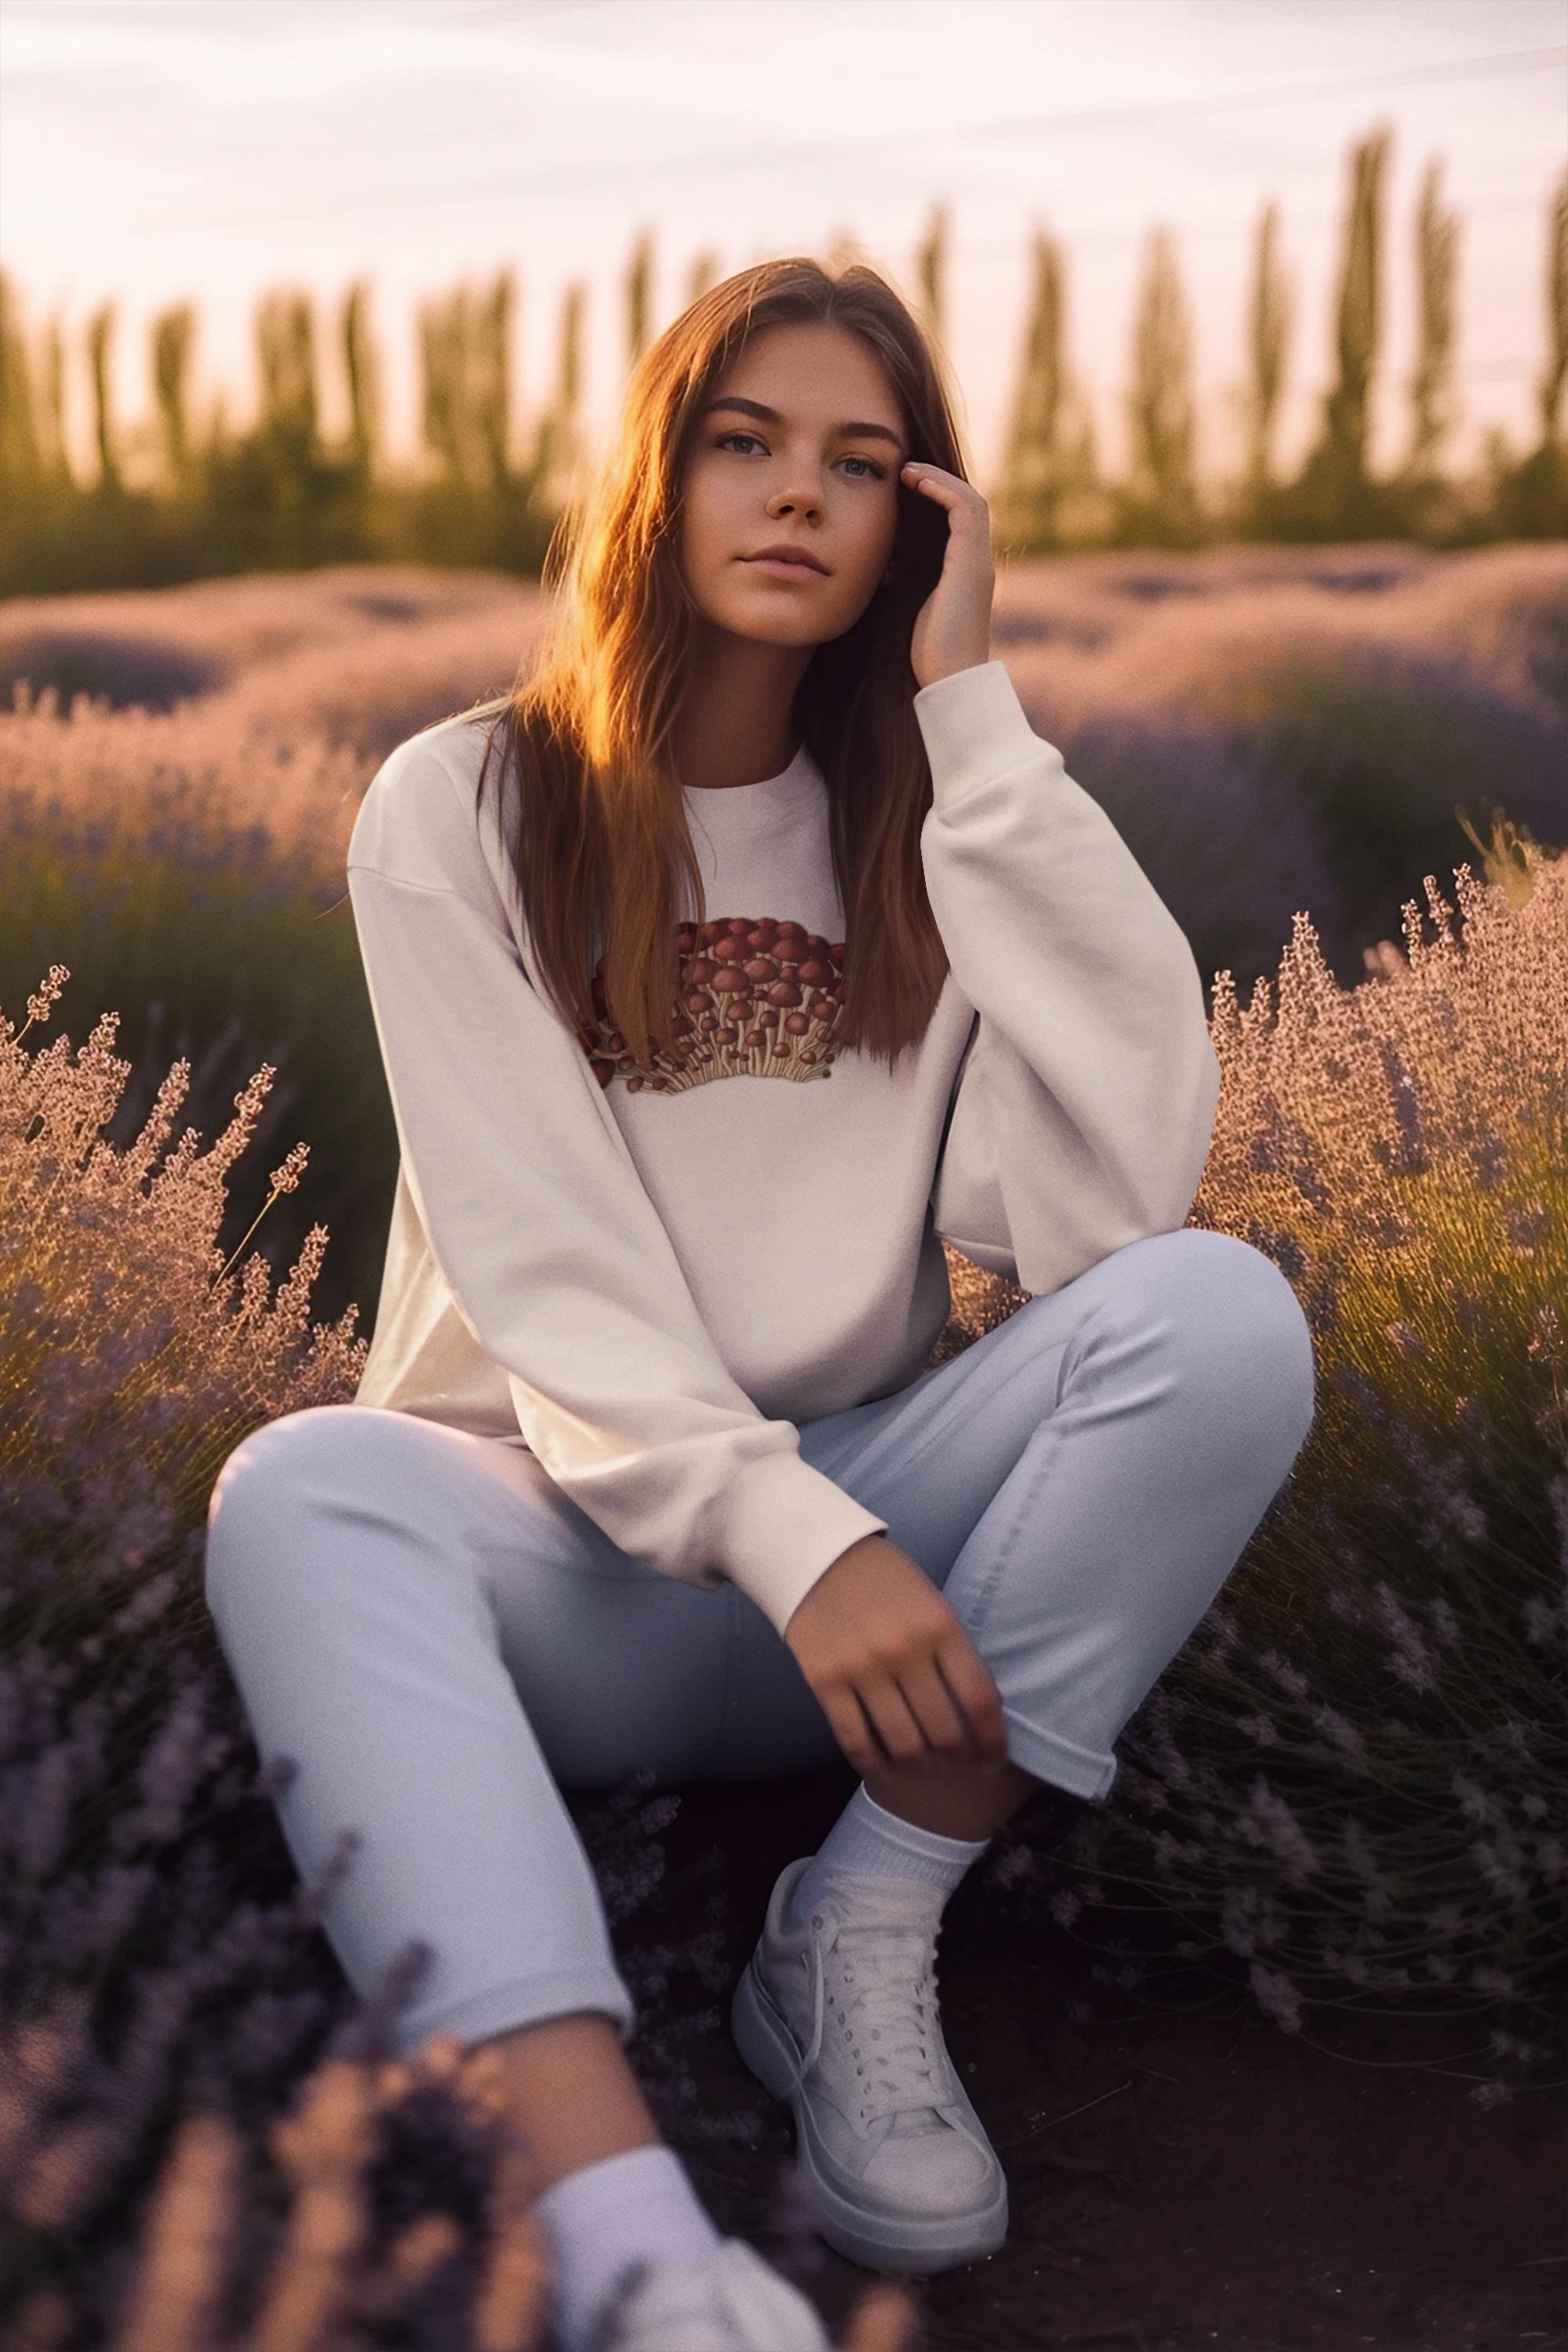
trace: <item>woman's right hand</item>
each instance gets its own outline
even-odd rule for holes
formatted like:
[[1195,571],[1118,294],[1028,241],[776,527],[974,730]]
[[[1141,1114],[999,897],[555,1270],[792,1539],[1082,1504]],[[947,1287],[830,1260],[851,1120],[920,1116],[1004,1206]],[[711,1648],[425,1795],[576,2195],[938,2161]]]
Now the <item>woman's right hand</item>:
[[968,1762],[998,1770],[1006,1760],[1002,1705],[995,1683],[953,1610],[920,1565],[883,1533],[875,1533],[855,1543],[822,1575],[788,1618],[784,1635],[849,1763],[864,1778],[900,1763]]

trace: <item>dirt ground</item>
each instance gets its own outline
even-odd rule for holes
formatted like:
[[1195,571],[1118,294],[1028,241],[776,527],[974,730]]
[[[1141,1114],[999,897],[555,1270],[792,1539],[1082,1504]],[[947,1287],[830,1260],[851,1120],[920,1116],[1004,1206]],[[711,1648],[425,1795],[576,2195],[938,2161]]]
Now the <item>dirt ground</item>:
[[[1098,1955],[1058,1930],[1003,1921],[995,1900],[970,1881],[949,1904],[939,1956],[946,2039],[1010,2176],[1013,2218],[1008,2243],[986,2262],[918,2283],[925,2352],[1026,2352],[1026,2347],[1093,2347],[1093,2352],[1558,2352],[1568,2344],[1564,2107],[1560,2093],[1532,2092],[1489,2109],[1469,2101],[1486,2028],[1473,2020],[1384,2020],[1321,2011],[1292,2037],[1256,2014],[1243,1988],[1178,1965],[1131,1992],[1094,1976]],[[792,2149],[791,2118],[752,2081],[721,2027],[695,2045],[691,2064],[710,2111],[752,2110],[763,2126],[755,2151],[677,2143],[721,2227],[752,2238],[839,2324],[868,2276],[816,2242],[781,2238],[771,2225]],[[855,1784],[837,1768],[787,1781],[689,1788],[666,1841],[673,1874],[714,1843],[727,1855],[731,1974],[747,1959],[776,1869],[816,1843]],[[679,1932],[680,1897],[649,1904],[660,1937]],[[1059,1808],[1063,1831],[1073,1800],[1043,1794],[1036,1805]]]

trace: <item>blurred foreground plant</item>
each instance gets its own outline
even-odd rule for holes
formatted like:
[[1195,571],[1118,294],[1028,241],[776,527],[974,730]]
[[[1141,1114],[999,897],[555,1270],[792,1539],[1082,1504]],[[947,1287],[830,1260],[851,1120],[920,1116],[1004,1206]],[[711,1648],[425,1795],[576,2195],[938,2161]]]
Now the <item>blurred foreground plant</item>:
[[[79,2305],[61,2284],[36,2284],[10,2306],[13,2352],[58,2352],[78,2342],[113,2352],[353,2352],[381,2344],[436,2344],[458,2352],[544,2352],[549,2342],[549,2262],[531,2209],[539,2189],[527,2145],[456,2037],[433,2036],[412,2059],[388,2060],[331,2054],[305,2075],[290,2110],[273,2124],[259,2152],[222,2106],[204,2104],[181,2115],[144,2204],[111,2336],[80,2331]],[[68,2067],[68,2031],[37,2023],[11,2038],[0,2087],[0,2164],[16,2175],[18,2147]],[[395,2210],[379,2179],[412,2132],[445,2133],[474,2174],[464,2213],[431,2202]],[[883,2281],[858,2297],[841,2352],[916,2352],[915,2305],[902,2287]],[[19,2173],[15,2201],[24,2221],[47,2215],[51,2183],[71,2161],[58,2138]],[[284,2190],[258,2245],[258,2154]]]

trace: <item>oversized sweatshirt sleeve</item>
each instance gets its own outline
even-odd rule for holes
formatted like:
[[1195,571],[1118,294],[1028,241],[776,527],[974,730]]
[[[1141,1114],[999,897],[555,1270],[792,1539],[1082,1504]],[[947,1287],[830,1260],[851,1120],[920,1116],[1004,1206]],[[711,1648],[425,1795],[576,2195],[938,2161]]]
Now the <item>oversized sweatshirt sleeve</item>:
[[1033,730],[1004,663],[993,659],[925,686],[913,697],[934,782],[921,844],[928,893],[955,980],[977,1015],[958,1076],[931,1200],[936,1232],[969,1258],[1038,1296],[1052,1292],[1127,1243],[1184,1224],[1208,1154],[1221,1080],[1195,961],[1186,938],[1104,811],[1066,772],[1060,751]]
[[383,762],[356,819],[346,864],[353,910],[408,1185],[433,1252],[471,1335],[505,1370],[521,1433],[553,1481],[620,1548],[662,1572],[710,1591],[730,1579],[752,1598],[780,1633],[805,1593],[851,1543],[889,1526],[801,1457],[795,1425],[763,1416],[726,1370],[710,1340],[671,1244],[578,1040],[531,979],[475,829],[474,798],[426,739],[413,737]]

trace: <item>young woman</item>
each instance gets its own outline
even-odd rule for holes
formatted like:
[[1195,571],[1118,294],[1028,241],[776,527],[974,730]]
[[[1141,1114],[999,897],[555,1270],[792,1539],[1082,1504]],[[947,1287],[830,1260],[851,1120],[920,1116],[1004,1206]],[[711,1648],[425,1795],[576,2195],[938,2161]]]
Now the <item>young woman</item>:
[[[731,2013],[742,2058],[792,2110],[824,2237],[867,2267],[929,2273],[994,2251],[1007,2229],[1006,2181],[942,2041],[931,1956],[946,1896],[1039,1782],[1102,1801],[1120,1730],[1205,1611],[1287,1475],[1314,1412],[1310,1327],[1272,1260],[1235,1236],[1184,1226],[1211,1138],[1219,1076],[1188,942],[1108,819],[1030,723],[988,641],[994,580],[987,506],[966,478],[935,352],[883,278],[793,257],[740,272],[691,304],[637,364],[606,467],[552,548],[545,642],[512,696],[424,730],[384,762],[353,824],[347,873],[402,1155],[374,1339],[354,1402],[290,1413],[250,1434],[224,1465],[209,1513],[207,1597],[263,1755],[296,1760],[279,1817],[301,1873],[317,1873],[345,1827],[361,1841],[323,1921],[350,1981],[368,1994],[412,1938],[429,1955],[401,2046],[443,2030],[486,2054],[533,2145],[565,2352],[591,2343],[615,2311],[627,2352],[805,2352],[826,2342],[807,2302],[740,2240],[721,2236],[658,2132],[623,2053],[635,2016],[563,1790],[800,1771],[842,1753],[863,1779],[823,1847],[782,1873]],[[929,1367],[951,1307],[942,1239],[1032,1295],[959,1357]]]

